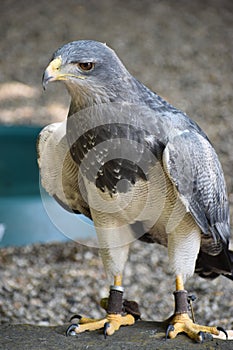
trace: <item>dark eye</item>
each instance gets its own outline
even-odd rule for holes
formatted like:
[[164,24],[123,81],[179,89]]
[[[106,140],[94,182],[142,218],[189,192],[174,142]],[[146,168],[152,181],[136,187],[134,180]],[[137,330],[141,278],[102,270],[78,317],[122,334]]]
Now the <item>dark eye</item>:
[[85,71],[89,71],[93,69],[94,67],[94,63],[92,62],[86,62],[82,63],[78,63],[78,67],[82,70]]

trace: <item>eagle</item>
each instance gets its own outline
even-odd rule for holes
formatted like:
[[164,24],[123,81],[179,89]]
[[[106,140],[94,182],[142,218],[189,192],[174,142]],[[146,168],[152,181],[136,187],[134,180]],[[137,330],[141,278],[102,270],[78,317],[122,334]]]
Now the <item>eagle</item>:
[[133,306],[125,307],[123,296],[123,274],[131,242],[137,239],[149,243],[156,243],[167,247],[170,266],[174,274],[174,289],[175,309],[166,326],[166,338],[173,338],[182,332],[197,342],[202,342],[207,332],[216,337],[222,330],[227,338],[227,332],[221,327],[210,327],[197,324],[189,315],[188,295],[184,286],[186,279],[196,273],[205,278],[213,279],[221,274],[233,280],[233,252],[229,250],[230,229],[229,216],[229,207],[223,171],[216,153],[204,131],[182,111],[176,108],[148,88],[131,75],[113,50],[104,43],[91,40],[81,40],[68,43],[57,49],[44,72],[42,81],[44,90],[49,82],[63,81],[71,98],[68,115],[64,122],[51,124],[43,128],[38,138],[38,161],[42,185],[49,194],[65,209],[76,214],[82,214],[91,219],[95,226],[99,247],[99,252],[108,276],[112,281],[105,307],[106,313],[102,319],[96,320],[79,316],[79,322],[71,324],[66,331],[67,335],[73,335],[89,330],[103,329],[105,336],[111,335],[123,325],[132,325],[139,316]]

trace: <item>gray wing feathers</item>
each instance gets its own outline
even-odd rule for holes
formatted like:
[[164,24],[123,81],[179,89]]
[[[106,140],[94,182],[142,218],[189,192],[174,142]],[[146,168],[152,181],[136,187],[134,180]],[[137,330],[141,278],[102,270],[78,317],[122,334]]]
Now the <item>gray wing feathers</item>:
[[178,190],[180,197],[187,209],[192,215],[204,234],[211,234],[216,240],[220,239],[227,243],[230,235],[229,220],[229,212],[225,182],[222,169],[217,156],[209,141],[200,134],[196,132],[185,130],[174,137],[169,141],[165,149],[163,157],[163,162],[170,178]]

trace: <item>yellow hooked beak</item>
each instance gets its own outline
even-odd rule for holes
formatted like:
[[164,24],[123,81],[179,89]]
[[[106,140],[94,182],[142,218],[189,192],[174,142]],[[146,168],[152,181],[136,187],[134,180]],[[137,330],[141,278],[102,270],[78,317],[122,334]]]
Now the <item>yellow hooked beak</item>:
[[50,82],[59,81],[63,81],[68,80],[69,77],[74,77],[80,79],[85,79],[85,77],[83,76],[77,75],[70,73],[63,73],[61,69],[62,63],[62,61],[61,56],[58,56],[58,57],[51,61],[45,70],[42,79],[42,83],[44,90],[46,89],[46,85]]

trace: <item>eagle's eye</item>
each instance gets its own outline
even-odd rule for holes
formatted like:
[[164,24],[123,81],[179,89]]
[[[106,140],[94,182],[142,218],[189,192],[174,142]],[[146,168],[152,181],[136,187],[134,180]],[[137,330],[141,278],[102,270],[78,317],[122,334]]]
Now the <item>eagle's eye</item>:
[[93,69],[94,67],[94,63],[92,62],[84,62],[82,63],[78,63],[78,67],[83,71],[89,71]]

